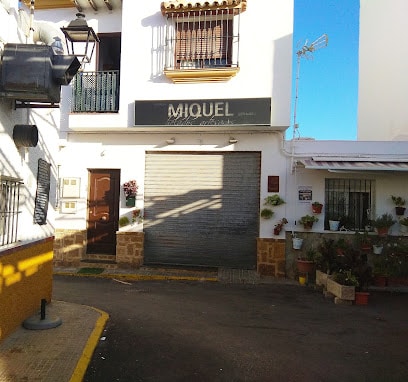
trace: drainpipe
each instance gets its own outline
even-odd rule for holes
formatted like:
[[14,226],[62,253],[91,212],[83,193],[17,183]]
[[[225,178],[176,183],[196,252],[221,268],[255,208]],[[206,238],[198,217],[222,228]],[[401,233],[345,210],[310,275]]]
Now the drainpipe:
[[33,39],[34,43],[38,42],[42,42],[52,47],[55,55],[64,55],[64,49],[62,41],[63,35],[59,28],[58,28],[53,24],[47,22],[35,21],[33,24]]

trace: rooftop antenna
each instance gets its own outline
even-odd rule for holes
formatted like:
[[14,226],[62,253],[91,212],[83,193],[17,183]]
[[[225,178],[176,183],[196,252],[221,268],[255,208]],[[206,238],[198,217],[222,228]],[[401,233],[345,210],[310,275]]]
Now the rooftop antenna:
[[313,53],[317,50],[327,47],[328,43],[328,38],[327,34],[324,34],[318,38],[310,44],[308,44],[308,40],[306,40],[302,48],[296,52],[297,58],[297,65],[295,87],[295,99],[294,104],[293,127],[293,140],[295,137],[296,133],[298,133],[298,124],[296,120],[296,116],[298,99],[298,89],[300,70],[300,66],[301,58],[304,57],[308,59],[313,59]]

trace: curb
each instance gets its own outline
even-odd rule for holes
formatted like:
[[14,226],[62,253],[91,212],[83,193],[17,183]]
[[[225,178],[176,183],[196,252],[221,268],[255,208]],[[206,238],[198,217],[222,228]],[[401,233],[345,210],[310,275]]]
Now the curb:
[[90,336],[87,342],[79,360],[71,377],[70,382],[82,382],[86,371],[88,366],[90,362],[94,351],[98,343],[109,316],[107,313],[99,309],[93,307],[89,307],[101,314],[96,323],[95,327]]
[[188,276],[160,275],[146,275],[124,274],[109,274],[111,273],[93,275],[91,274],[80,274],[72,272],[54,272],[53,275],[71,276],[80,277],[106,278],[115,279],[122,279],[136,281],[143,281],[154,280],[161,281],[165,280],[182,281],[201,281],[217,282],[219,281],[217,277],[210,277]]

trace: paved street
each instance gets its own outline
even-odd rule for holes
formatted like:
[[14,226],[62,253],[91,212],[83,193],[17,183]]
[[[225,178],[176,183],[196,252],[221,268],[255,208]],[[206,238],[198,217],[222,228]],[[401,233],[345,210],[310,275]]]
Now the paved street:
[[54,299],[89,305],[106,311],[111,316],[95,351],[84,380],[88,382],[101,381],[275,381],[408,381],[408,294],[372,293],[369,306],[340,306],[324,298],[321,293],[298,285],[270,284],[246,285],[205,282],[151,281],[133,281],[128,284],[110,279],[55,276],[53,294]]

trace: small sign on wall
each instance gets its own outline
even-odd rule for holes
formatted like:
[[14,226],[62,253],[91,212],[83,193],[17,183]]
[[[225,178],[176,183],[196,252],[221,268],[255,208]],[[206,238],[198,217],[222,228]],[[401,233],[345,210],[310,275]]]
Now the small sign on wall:
[[268,192],[279,192],[279,176],[268,176]]
[[64,198],[79,198],[80,196],[80,178],[62,178],[62,182],[61,187],[62,188],[61,193],[61,197]]
[[72,214],[76,213],[77,207],[77,202],[75,201],[62,201],[61,204],[61,213]]
[[312,187],[310,186],[299,186],[298,189],[298,200],[301,202],[311,202],[312,200]]

